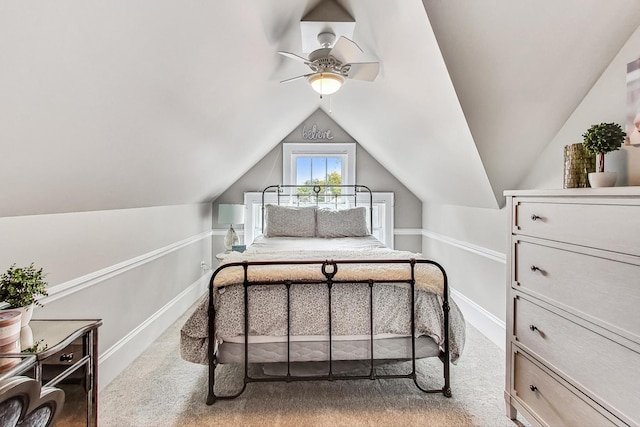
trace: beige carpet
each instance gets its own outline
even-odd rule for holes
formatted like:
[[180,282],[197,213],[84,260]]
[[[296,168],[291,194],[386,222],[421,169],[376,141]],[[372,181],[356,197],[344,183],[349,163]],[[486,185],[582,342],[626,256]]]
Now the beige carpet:
[[[457,364],[452,366],[452,399],[438,394],[424,394],[417,389],[411,380],[394,380],[285,383],[249,383],[245,392],[235,400],[217,402],[210,407],[205,404],[207,384],[207,367],[182,361],[179,355],[179,331],[186,315],[171,327],[132,364],[101,392],[99,399],[99,424],[104,427],[143,426],[345,426],[369,425],[374,426],[500,426],[528,425],[521,417],[515,423],[505,417],[503,394],[504,380],[504,355],[497,347],[472,327],[468,326],[465,352]],[[441,384],[441,364],[436,360],[418,362],[421,384]],[[242,384],[242,371],[229,366],[223,366],[219,372],[221,390],[231,390]]]

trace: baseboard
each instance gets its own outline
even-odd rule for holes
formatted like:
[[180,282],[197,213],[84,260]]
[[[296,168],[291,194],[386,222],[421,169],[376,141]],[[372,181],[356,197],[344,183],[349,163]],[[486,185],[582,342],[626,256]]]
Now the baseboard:
[[98,389],[102,390],[107,385],[134,360],[196,302],[205,294],[211,274],[209,271],[181,293],[100,355],[98,362],[99,368]]
[[466,321],[476,328],[484,335],[501,349],[505,352],[506,344],[506,327],[504,322],[483,308],[473,301],[454,289],[450,289],[450,295],[460,309]]

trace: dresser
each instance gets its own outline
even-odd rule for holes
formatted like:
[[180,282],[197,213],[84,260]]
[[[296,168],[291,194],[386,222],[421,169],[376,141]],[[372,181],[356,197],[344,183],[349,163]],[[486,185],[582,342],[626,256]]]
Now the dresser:
[[534,425],[600,426],[613,425],[640,425],[640,187],[614,187],[594,189],[536,190],[507,191],[509,248],[507,255],[506,383],[505,392],[507,416],[514,420],[518,411]]

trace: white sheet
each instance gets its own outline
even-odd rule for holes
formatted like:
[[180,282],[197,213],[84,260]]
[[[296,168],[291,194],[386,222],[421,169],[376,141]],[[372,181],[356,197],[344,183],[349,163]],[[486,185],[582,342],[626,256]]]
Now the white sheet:
[[337,250],[335,251],[358,249],[364,249],[385,248],[384,244],[372,236],[335,238],[310,238],[288,237],[266,237],[261,235],[255,238],[252,244],[247,248],[246,253],[277,252],[282,251]]

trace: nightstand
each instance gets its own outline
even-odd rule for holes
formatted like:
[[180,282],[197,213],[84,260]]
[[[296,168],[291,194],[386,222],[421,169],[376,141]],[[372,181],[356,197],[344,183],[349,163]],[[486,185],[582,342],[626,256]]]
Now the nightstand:
[[[86,426],[97,426],[98,414],[97,415],[98,393],[97,381],[98,377],[97,349],[98,343],[98,329],[102,324],[102,320],[40,320],[32,319],[28,326],[32,332],[33,342],[32,352],[22,354],[23,356],[32,355],[35,359],[34,377],[44,386],[60,387],[63,381],[76,381],[81,384],[83,399],[86,403],[86,411],[83,417],[86,422]],[[66,406],[61,416],[70,411]]]
[[34,370],[36,365],[36,356],[29,354],[0,354],[0,382],[8,378],[24,374],[30,370]]

